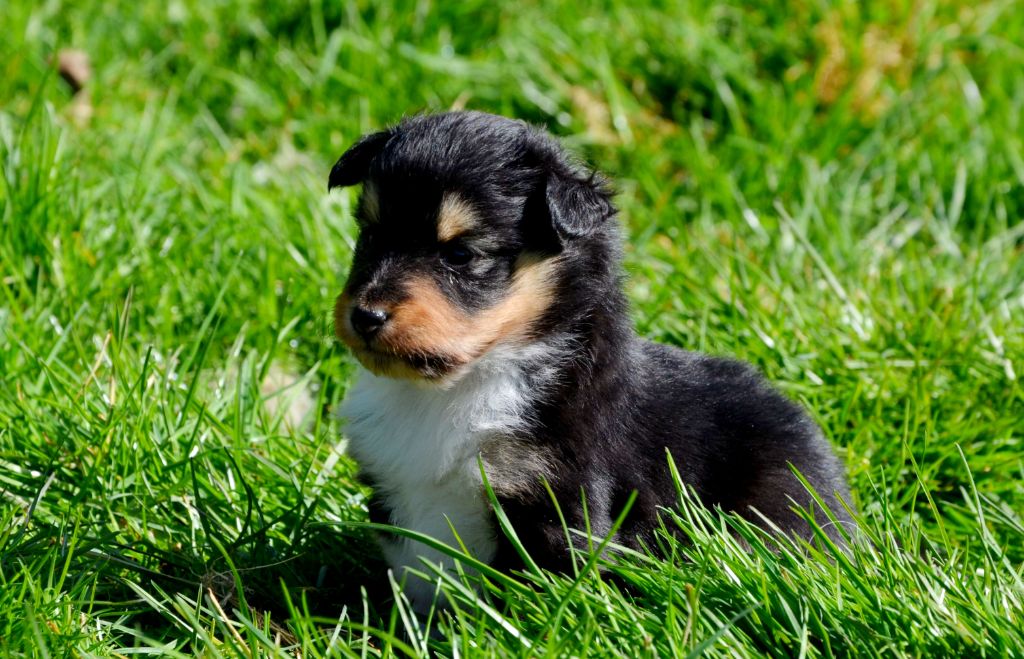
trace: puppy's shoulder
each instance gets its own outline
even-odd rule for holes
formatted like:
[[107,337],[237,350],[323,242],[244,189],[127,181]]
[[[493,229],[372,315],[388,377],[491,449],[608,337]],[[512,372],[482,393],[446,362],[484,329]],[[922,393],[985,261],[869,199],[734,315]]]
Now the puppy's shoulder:
[[689,351],[676,347],[641,339],[639,348],[645,368],[654,376],[646,381],[689,390],[703,390],[720,388],[733,391],[747,389],[761,389],[769,386],[761,372],[751,364],[730,358]]

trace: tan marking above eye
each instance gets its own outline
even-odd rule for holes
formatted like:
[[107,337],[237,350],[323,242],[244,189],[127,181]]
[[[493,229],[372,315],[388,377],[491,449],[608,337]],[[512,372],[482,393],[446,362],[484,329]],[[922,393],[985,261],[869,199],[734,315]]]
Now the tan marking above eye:
[[479,218],[470,204],[457,194],[453,193],[446,193],[443,198],[438,212],[437,229],[438,241],[443,243],[453,239],[474,229],[480,222]]
[[373,181],[367,181],[364,185],[360,201],[359,210],[362,220],[367,223],[375,223],[379,222],[380,217],[380,202],[379,193]]

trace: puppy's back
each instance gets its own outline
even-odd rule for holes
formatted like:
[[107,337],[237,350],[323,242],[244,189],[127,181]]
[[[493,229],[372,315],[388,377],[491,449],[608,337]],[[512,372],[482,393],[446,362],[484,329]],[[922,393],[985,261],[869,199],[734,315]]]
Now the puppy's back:
[[[811,496],[793,473],[794,468],[802,474],[842,524],[851,521],[839,499],[850,502],[842,467],[819,428],[800,406],[773,388],[753,366],[734,360],[684,351],[674,347],[640,341],[647,373],[640,381],[647,407],[641,413],[655,420],[654,431],[646,436],[647,443],[662,444],[671,452],[683,477],[707,505],[716,505],[760,523],[761,519],[752,507],[777,524],[805,537],[811,530],[791,509],[794,505],[815,507]],[[841,537],[819,509],[817,519],[835,540]],[[648,445],[645,449],[650,453],[662,447]]]

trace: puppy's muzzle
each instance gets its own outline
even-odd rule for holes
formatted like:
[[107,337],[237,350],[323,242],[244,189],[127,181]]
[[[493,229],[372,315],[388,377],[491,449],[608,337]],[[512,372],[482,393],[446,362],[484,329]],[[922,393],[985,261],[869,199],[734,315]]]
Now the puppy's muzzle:
[[390,315],[385,311],[378,308],[366,308],[359,306],[354,306],[350,314],[350,321],[353,328],[358,335],[365,340],[368,341],[378,334],[388,321]]

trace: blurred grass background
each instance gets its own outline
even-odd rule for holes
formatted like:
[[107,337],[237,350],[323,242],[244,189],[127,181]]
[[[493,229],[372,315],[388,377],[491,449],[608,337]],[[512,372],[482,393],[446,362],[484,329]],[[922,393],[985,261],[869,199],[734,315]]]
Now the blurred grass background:
[[[751,559],[709,530],[709,560],[643,564],[625,593],[593,573],[582,586],[549,578],[577,618],[553,629],[542,596],[495,594],[490,608],[468,606],[434,645],[442,652],[600,654],[613,652],[771,654],[1021,653],[1024,480],[1024,257],[1024,7],[1019,1],[815,2],[351,2],[0,2],[0,612],[0,654],[140,652],[341,654],[400,651],[403,623],[367,533],[338,524],[366,519],[350,461],[334,448],[342,428],[325,412],[344,396],[353,361],[333,340],[329,309],[344,277],[354,237],[351,192],[326,194],[329,166],[358,136],[416,112],[465,107],[502,113],[546,126],[615,182],[628,237],[627,266],[637,328],[650,338],[752,361],[817,417],[847,464],[854,496],[877,545],[847,568],[771,554]],[[84,52],[92,71],[77,95],[57,71],[65,48]]]

